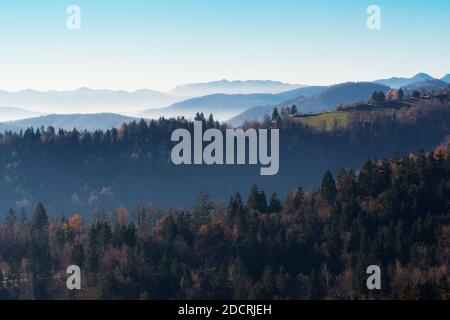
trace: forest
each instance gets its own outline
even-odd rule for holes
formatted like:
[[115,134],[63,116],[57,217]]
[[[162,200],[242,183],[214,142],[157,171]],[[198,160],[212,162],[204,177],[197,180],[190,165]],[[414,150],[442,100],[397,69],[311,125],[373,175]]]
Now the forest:
[[[341,170],[335,179],[329,171],[324,174],[320,188],[307,190],[297,186],[282,200],[277,193],[268,194],[257,185],[252,186],[246,199],[239,193],[232,194],[228,202],[215,201],[202,192],[193,210],[174,208],[161,210],[146,206],[137,206],[131,213],[121,206],[112,212],[98,210],[89,223],[78,214],[57,217],[48,215],[44,204],[39,203],[30,215],[10,209],[0,228],[0,299],[289,299],[450,299],[449,269],[450,227],[450,147],[439,146],[431,152],[421,152],[387,160],[376,159],[368,161],[358,170]],[[82,273],[82,290],[69,291],[66,287],[66,267],[72,264],[80,266]],[[366,286],[366,267],[377,264],[382,270],[382,290],[369,291]]]
[[[349,111],[345,128],[337,127],[332,130],[322,131],[304,124],[283,112],[260,123],[256,122],[244,124],[243,128],[279,129],[280,137],[279,172],[274,176],[260,176],[259,166],[177,166],[172,163],[170,155],[175,143],[171,141],[171,134],[177,129],[186,129],[193,134],[194,122],[182,118],[174,119],[144,120],[123,124],[120,128],[101,131],[62,130],[55,128],[32,128],[16,133],[8,131],[0,135],[0,215],[4,216],[8,208],[32,210],[38,202],[43,202],[50,213],[58,215],[78,212],[84,217],[90,216],[95,209],[113,210],[121,205],[130,210],[139,203],[166,207],[180,204],[192,210],[199,193],[207,191],[212,198],[224,200],[235,191],[247,196],[251,185],[256,184],[269,191],[276,191],[283,197],[298,184],[307,189],[319,186],[324,172],[329,170],[336,176],[341,168],[358,168],[367,160],[377,157],[382,159],[433,148],[444,141],[450,134],[450,99],[446,90],[400,107],[397,102],[388,101],[381,106],[367,110],[363,108]],[[203,129],[216,128],[224,133],[229,126],[216,122],[212,116],[200,115],[195,119],[204,121]]]
[[[2,205],[7,206],[0,221],[0,299],[356,299],[427,299],[448,300],[450,296],[449,272],[450,224],[450,102],[446,90],[426,96],[405,107],[355,108],[349,112],[347,125],[329,130],[320,130],[301,123],[285,112],[275,113],[261,123],[246,123],[243,128],[280,129],[280,174],[269,178],[262,178],[247,167],[175,167],[169,160],[171,147],[170,132],[182,127],[192,132],[194,123],[183,118],[133,122],[112,130],[91,132],[67,131],[50,128],[29,129],[19,133],[6,132],[0,136],[0,162],[3,168],[0,192]],[[72,264],[81,267],[81,290],[68,290],[66,268]],[[382,273],[380,290],[368,290],[366,268],[372,265],[379,266]],[[198,114],[195,120],[202,121],[205,128],[227,129],[227,125]],[[187,199],[192,202],[191,206],[181,204]]]

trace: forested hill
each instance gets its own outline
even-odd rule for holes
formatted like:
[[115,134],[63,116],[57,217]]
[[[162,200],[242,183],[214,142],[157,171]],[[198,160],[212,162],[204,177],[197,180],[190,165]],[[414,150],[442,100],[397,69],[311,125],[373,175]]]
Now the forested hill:
[[[268,192],[277,191],[283,197],[293,186],[301,185],[307,188],[319,186],[323,174],[327,169],[336,174],[341,168],[356,168],[369,158],[387,158],[397,154],[404,154],[422,149],[429,150],[444,141],[450,133],[450,102],[447,94],[443,92],[403,105],[396,102],[386,102],[380,107],[350,110],[344,127],[337,126],[329,130],[319,130],[285,114],[251,126],[267,128],[276,127],[280,129],[280,170],[277,176],[259,176],[259,166],[174,166],[170,160],[170,152],[174,144],[169,141],[173,130],[184,127],[193,130],[193,123],[182,119],[164,119],[149,122],[141,121],[128,123],[119,128],[105,131],[87,132],[58,130],[51,127],[41,130],[28,129],[20,133],[6,132],[0,136],[0,202],[2,215],[10,208],[30,210],[39,201],[45,203],[48,211],[55,214],[79,212],[83,215],[89,215],[97,208],[110,210],[122,205],[130,209],[138,203],[152,203],[156,205],[184,205],[190,208],[200,192],[207,191],[214,198],[224,199],[237,190],[245,194],[251,184],[258,184]],[[203,121],[205,129],[214,127],[224,131],[225,126],[207,119]]]
[[[77,214],[57,219],[48,215],[44,205],[38,204],[30,220],[10,209],[6,222],[0,225],[0,299],[268,299],[450,299],[449,271],[450,223],[450,147],[437,149],[427,155],[423,153],[395,158],[389,161],[367,161],[359,171],[342,170],[335,180],[330,172],[325,173],[320,189],[307,191],[299,187],[293,188],[283,200],[275,193],[269,196],[257,186],[252,187],[247,198],[236,192],[227,203],[212,201],[202,194],[194,211],[174,209],[167,211],[160,219],[161,211],[142,205],[134,213],[120,207],[112,214],[98,214],[91,224]],[[82,269],[82,290],[76,293],[67,291],[65,273],[67,266],[74,264]],[[382,273],[380,290],[368,291],[366,268],[372,265],[378,265]]]

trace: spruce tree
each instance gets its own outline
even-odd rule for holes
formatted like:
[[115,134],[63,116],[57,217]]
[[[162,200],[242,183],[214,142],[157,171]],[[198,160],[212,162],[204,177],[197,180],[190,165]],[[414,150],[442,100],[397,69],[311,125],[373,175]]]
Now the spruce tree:
[[274,108],[272,115],[272,121],[278,121],[280,118],[280,116],[277,108]]
[[321,194],[324,199],[328,202],[331,203],[335,200],[337,192],[336,187],[336,185],[332,175],[330,171],[327,171],[323,179],[321,189]]
[[11,207],[8,211],[7,218],[6,217],[7,223],[7,228],[9,235],[11,238],[12,241],[13,239],[15,230],[16,216],[16,215],[13,209]]
[[274,213],[279,212],[282,210],[282,206],[277,193],[275,192],[274,192],[271,197],[269,203],[269,213]]
[[44,206],[39,202],[32,217],[31,230],[31,239],[29,255],[30,266],[30,270],[32,278],[32,283],[33,297],[36,299],[46,299],[48,296],[48,287],[50,279],[51,270],[50,269],[51,265],[48,238],[48,217]]
[[294,104],[291,108],[291,114],[295,116],[296,115],[298,114],[297,106]]

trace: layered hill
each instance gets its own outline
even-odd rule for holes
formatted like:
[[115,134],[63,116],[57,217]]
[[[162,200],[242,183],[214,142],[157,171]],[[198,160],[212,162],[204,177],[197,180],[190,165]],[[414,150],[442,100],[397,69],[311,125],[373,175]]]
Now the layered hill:
[[54,113],[82,113],[105,112],[127,113],[148,108],[162,107],[170,105],[181,100],[181,98],[160,92],[146,89],[129,92],[127,91],[97,90],[86,88],[82,88],[72,91],[49,91],[45,92],[32,90],[25,90],[16,92],[0,91],[0,106],[10,106],[28,109],[47,114]]
[[428,80],[422,81],[415,83],[402,87],[403,91],[407,94],[411,94],[414,91],[423,91],[428,92],[433,90],[437,90],[445,88],[449,86],[449,83],[446,82],[441,80],[435,79],[431,79],[433,80]]
[[20,108],[12,107],[0,107],[0,122],[5,121],[12,121],[29,118],[34,117],[36,117],[40,115],[40,113]]
[[345,83],[331,86],[309,97],[300,96],[300,97],[289,99],[277,105],[262,106],[249,109],[245,111],[237,116],[230,119],[229,123],[234,126],[238,126],[247,121],[257,120],[261,121],[265,115],[271,114],[274,108],[283,108],[281,107],[296,105],[297,109],[299,113],[315,113],[330,110],[334,108],[339,104],[348,104],[360,101],[364,101],[368,100],[374,91],[380,91],[387,92],[389,87],[378,84],[366,82],[359,82],[357,83]]
[[450,84],[450,74],[448,74],[442,78],[440,79],[443,81]]
[[298,88],[304,86],[293,84],[289,84],[277,81],[263,80],[229,81],[224,79],[219,81],[200,83],[186,84],[178,86],[167,93],[177,96],[188,97],[195,97],[209,95],[217,93],[230,94],[241,94],[264,93],[269,93],[274,94]]
[[386,79],[382,79],[374,81],[374,83],[385,85],[392,88],[396,89],[415,83],[434,79],[433,77],[425,73],[419,73],[414,76],[410,78],[402,77],[393,77]]
[[130,117],[111,113],[100,113],[96,114],[78,114],[56,115],[49,115],[25,119],[0,123],[0,132],[8,131],[19,132],[32,127],[36,129],[38,128],[51,126],[57,129],[73,130],[75,128],[81,131],[86,130],[90,131],[103,130],[120,127],[123,123],[127,123],[138,119]]
[[322,91],[327,87],[316,86],[300,88],[276,94],[214,94],[196,98],[188,99],[174,104],[166,108],[156,109],[148,109],[138,115],[145,118],[174,117],[182,116],[193,119],[197,113],[202,113],[206,116],[213,114],[215,119],[226,120],[248,109],[258,106],[265,106],[277,104],[290,99],[308,97]]

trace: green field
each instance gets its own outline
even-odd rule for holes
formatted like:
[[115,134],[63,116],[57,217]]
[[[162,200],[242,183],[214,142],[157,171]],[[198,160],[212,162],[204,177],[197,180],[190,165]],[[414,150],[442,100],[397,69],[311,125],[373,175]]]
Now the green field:
[[319,114],[308,116],[299,116],[294,119],[302,123],[310,126],[317,129],[322,130],[330,131],[336,127],[341,128],[345,128],[347,125],[348,116],[348,112],[342,111],[344,112],[330,112]]

